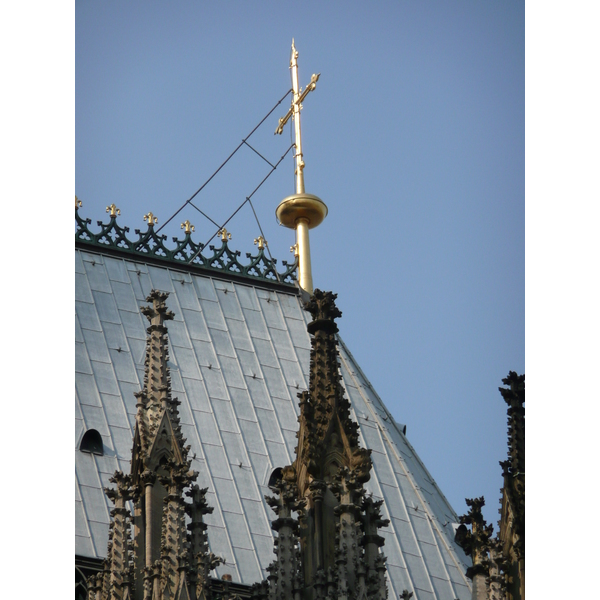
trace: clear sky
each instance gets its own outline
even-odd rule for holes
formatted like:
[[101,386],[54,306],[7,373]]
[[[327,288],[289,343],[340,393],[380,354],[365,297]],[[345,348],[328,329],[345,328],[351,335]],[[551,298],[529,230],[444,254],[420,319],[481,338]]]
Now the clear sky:
[[[464,497],[486,496],[485,519],[497,526],[501,481],[500,461],[506,458],[506,406],[497,389],[509,370],[524,373],[524,162],[524,3],[493,0],[449,2],[156,2],[76,1],[76,194],[82,201],[81,216],[106,221],[105,207],[114,202],[121,210],[119,224],[146,230],[143,215],[151,210],[161,226],[209,177],[290,88],[289,59],[292,37],[299,52],[300,86],[306,86],[313,72],[321,74],[316,90],[305,99],[302,117],[306,191],[318,195],[329,207],[329,216],[311,235],[314,286],[336,292],[343,316],[339,323],[341,336],[396,420],[407,425],[407,437],[456,511],[465,513]],[[272,169],[248,147],[243,147],[193,202],[218,223],[225,221]],[[274,210],[282,198],[294,192],[293,162],[289,155],[251,199],[272,253],[279,261],[292,258],[293,232],[277,225]],[[272,134],[290,105],[287,97],[248,142],[274,164],[290,146],[290,123],[281,137]],[[226,228],[233,234],[230,246],[245,255],[260,232],[252,211],[247,204]],[[196,226],[194,240],[205,243],[216,231],[213,225],[189,205],[163,230],[171,241],[187,218]]]

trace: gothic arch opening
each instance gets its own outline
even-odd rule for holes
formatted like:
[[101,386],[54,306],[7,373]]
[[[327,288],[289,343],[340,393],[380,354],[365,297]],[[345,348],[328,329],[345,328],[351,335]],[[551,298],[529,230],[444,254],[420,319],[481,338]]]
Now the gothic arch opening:
[[272,489],[280,478],[282,477],[282,471],[283,471],[282,467],[276,467],[271,473],[271,474],[268,481],[268,487]]
[[104,453],[103,448],[103,444],[102,439],[100,433],[94,429],[90,429],[86,431],[82,438],[79,449],[83,452],[85,452],[102,456]]

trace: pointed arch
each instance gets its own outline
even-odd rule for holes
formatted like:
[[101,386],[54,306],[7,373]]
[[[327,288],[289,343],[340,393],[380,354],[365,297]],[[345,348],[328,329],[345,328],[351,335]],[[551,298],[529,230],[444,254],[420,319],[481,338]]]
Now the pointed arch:
[[81,440],[79,449],[80,451],[101,456],[103,456],[104,452],[103,444],[101,435],[96,429],[90,429],[86,431]]

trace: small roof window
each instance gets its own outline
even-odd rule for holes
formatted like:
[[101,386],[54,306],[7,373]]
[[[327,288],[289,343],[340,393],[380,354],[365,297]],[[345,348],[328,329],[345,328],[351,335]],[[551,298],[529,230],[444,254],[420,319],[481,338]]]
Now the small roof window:
[[104,453],[103,448],[103,444],[101,436],[99,432],[95,429],[91,429],[86,431],[81,441],[80,446],[80,451],[102,456]]
[[276,467],[272,472],[269,479],[268,483],[268,487],[272,489],[276,486],[278,480],[281,479],[283,470],[281,467]]

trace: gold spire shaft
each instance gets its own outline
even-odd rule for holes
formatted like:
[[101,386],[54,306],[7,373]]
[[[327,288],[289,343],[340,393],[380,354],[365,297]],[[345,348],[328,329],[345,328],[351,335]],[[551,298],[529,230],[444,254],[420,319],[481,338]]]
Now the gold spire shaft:
[[305,192],[303,171],[304,167],[301,137],[301,121],[300,112],[301,108],[299,100],[300,96],[300,92],[298,80],[298,66],[297,61],[298,53],[292,40],[292,52],[290,66],[292,78],[292,88],[293,92],[292,101],[293,117],[295,133],[295,157],[296,167],[295,171],[296,179],[296,193],[301,194]]
[[284,126],[291,117],[294,122],[295,144],[295,194],[284,199],[277,208],[276,215],[280,223],[285,226],[296,230],[296,241],[298,249],[298,278],[300,287],[312,295],[313,287],[309,237],[308,230],[319,225],[327,214],[328,210],[326,205],[316,196],[306,193],[303,172],[305,164],[303,160],[300,113],[302,108],[302,102],[309,92],[314,90],[320,74],[313,74],[310,82],[301,93],[298,81],[298,53],[292,40],[290,67],[292,78],[292,100],[290,109],[286,115],[279,120],[279,125],[275,133],[281,134]]
[[308,228],[308,220],[305,218],[298,218],[296,225],[296,234],[298,247],[299,265],[299,283],[302,288],[311,294],[313,293],[313,285],[311,264],[310,255],[310,246]]

